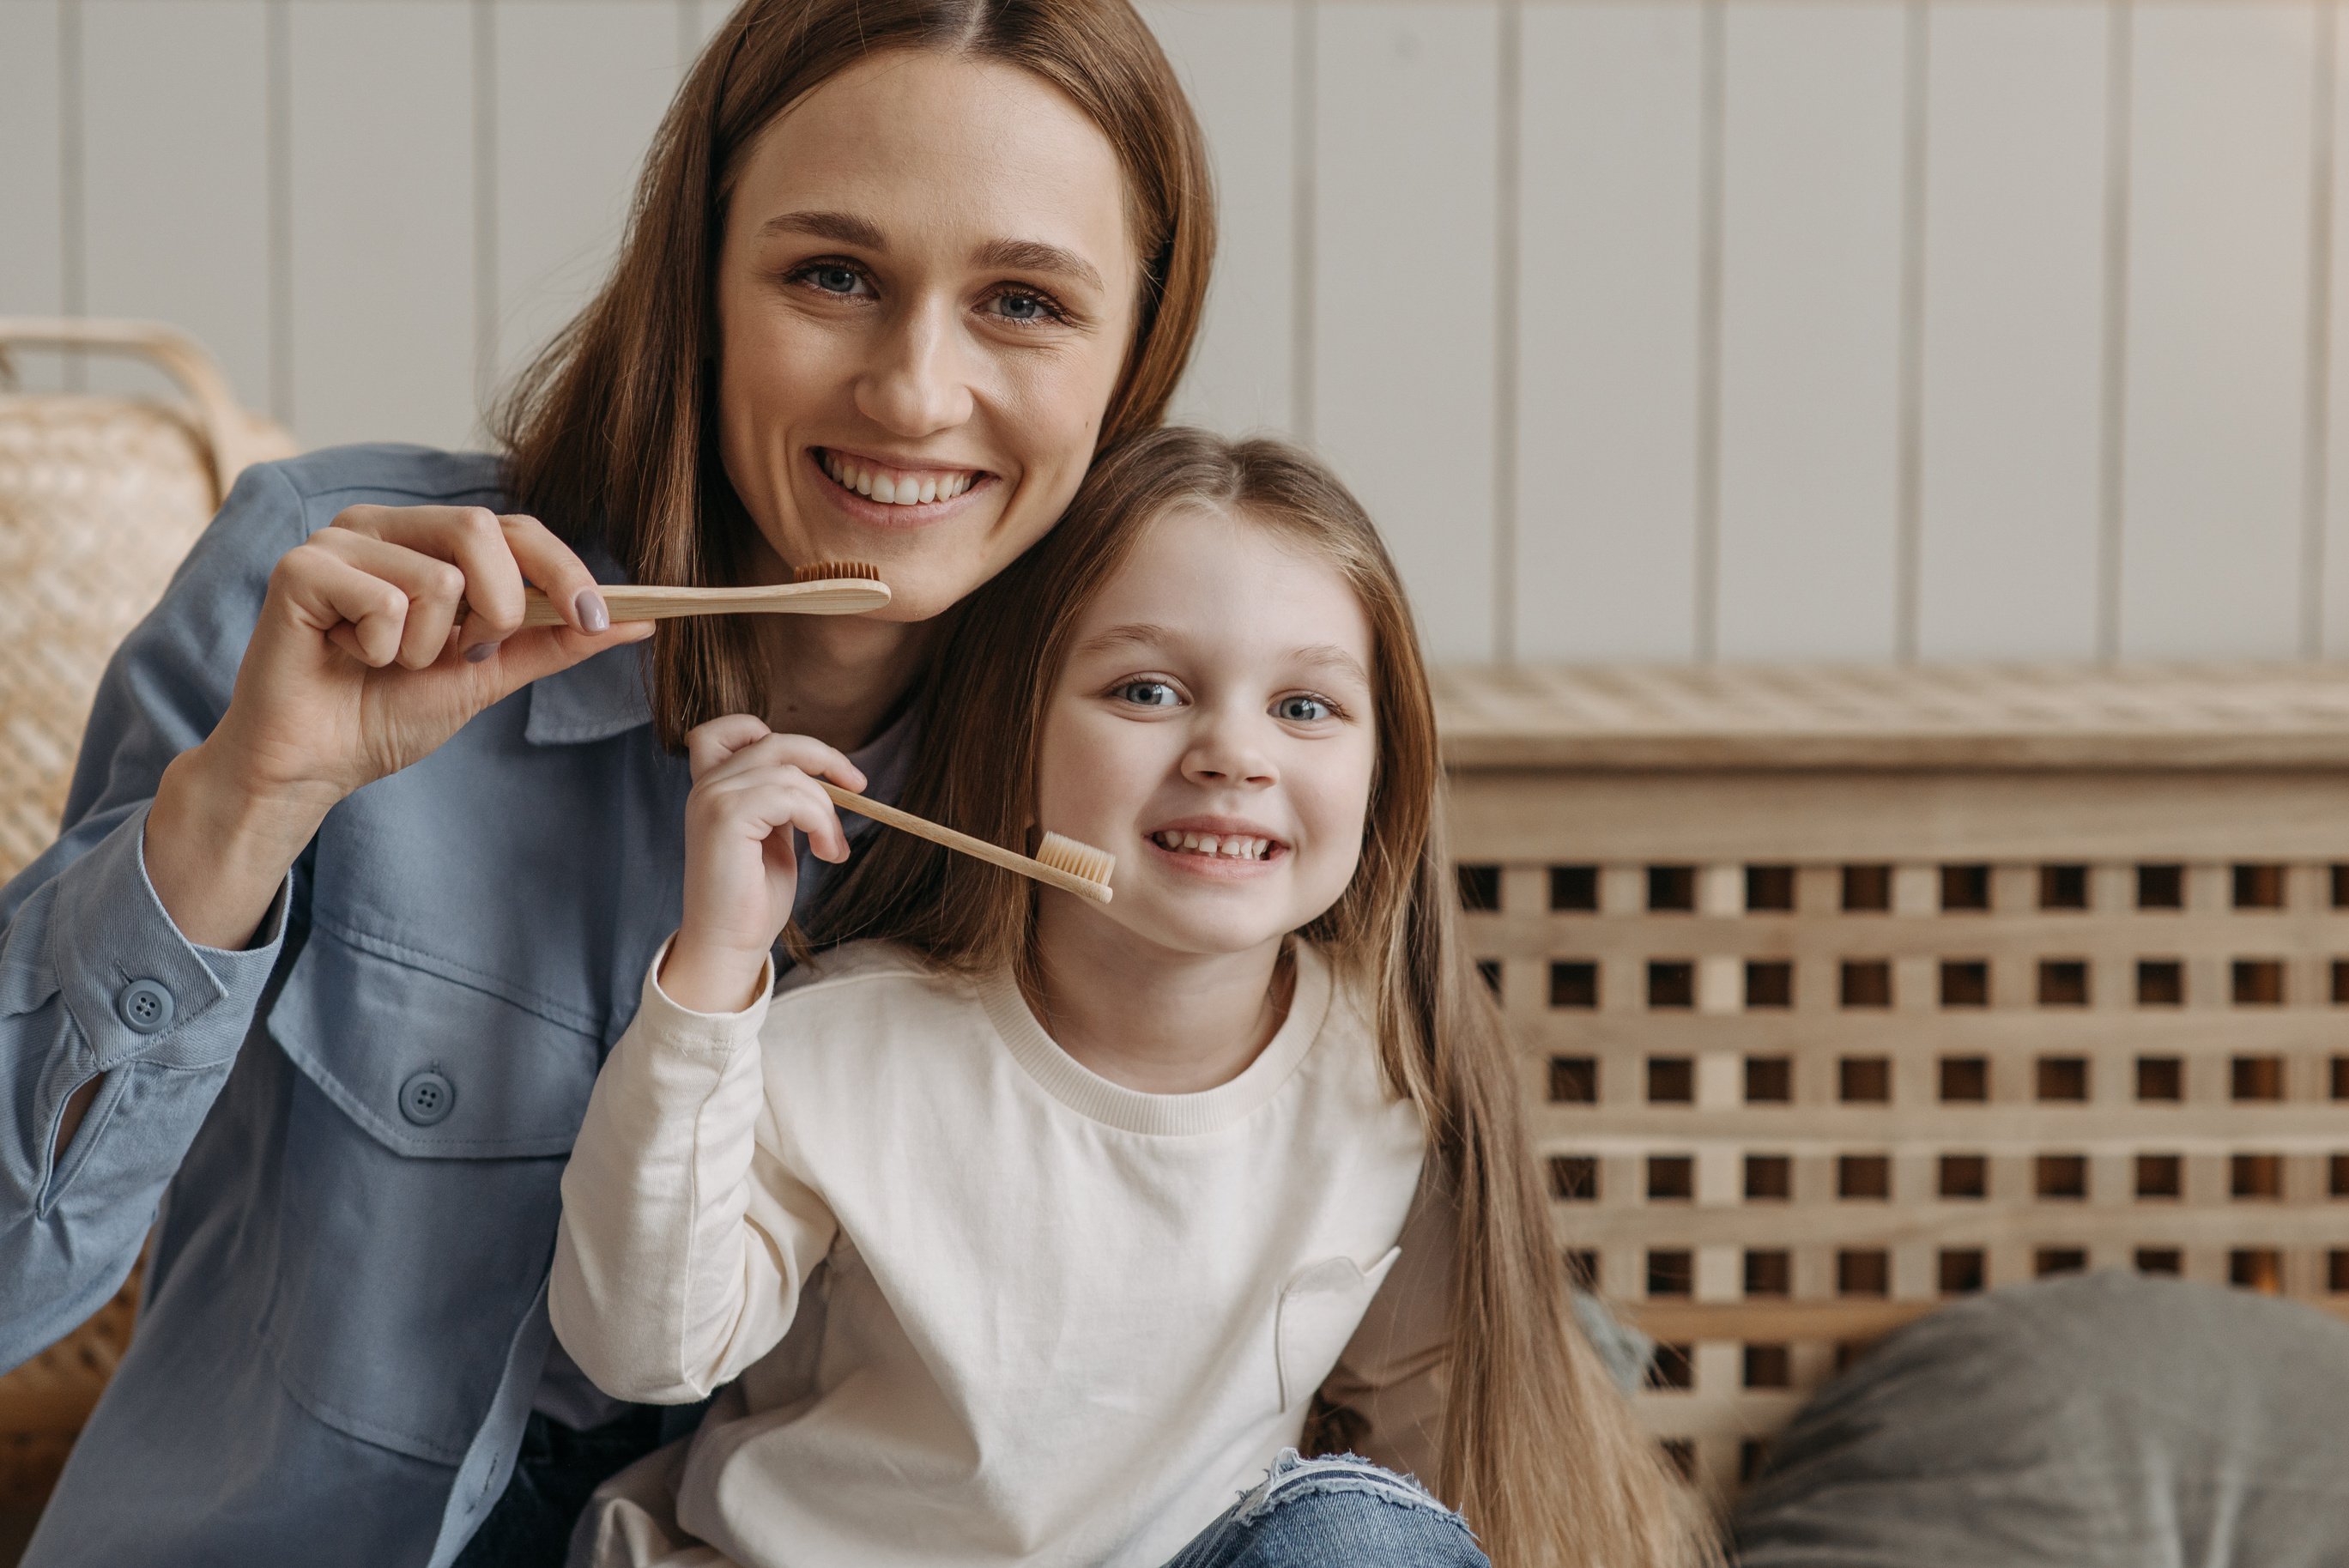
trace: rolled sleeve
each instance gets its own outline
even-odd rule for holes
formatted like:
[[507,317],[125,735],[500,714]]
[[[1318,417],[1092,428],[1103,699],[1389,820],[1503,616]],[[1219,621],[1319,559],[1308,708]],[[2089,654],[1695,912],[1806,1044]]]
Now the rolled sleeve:
[[63,1059],[81,1078],[136,1058],[166,1067],[198,1068],[228,1062],[244,1037],[283,943],[291,877],[281,886],[253,946],[237,951],[199,946],[181,934],[153,888],[144,865],[143,839],[149,807],[141,803],[93,850],[59,876],[47,939],[65,1006],[80,1038]]

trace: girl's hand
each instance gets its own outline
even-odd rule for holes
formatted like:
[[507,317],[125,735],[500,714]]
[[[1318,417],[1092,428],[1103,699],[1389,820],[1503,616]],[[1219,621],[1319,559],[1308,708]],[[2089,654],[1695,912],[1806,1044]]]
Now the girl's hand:
[[733,714],[700,725],[687,737],[694,784],[687,807],[683,918],[660,972],[659,984],[672,1000],[694,1011],[728,1014],[750,1005],[771,947],[790,918],[798,885],[794,830],[805,834],[816,856],[835,864],[848,859],[848,842],[833,806],[812,779],[819,775],[847,789],[861,791],[867,781],[842,752],[807,737],[775,733],[755,717]]

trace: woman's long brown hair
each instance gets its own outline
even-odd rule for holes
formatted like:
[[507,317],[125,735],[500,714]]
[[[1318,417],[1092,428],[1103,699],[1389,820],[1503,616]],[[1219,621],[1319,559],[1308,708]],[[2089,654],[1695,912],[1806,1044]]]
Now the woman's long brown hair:
[[[760,133],[793,102],[857,60],[895,48],[942,51],[1019,66],[1055,86],[1100,126],[1121,160],[1129,227],[1143,262],[1134,338],[1102,425],[1103,445],[1159,422],[1184,368],[1201,317],[1215,243],[1214,200],[1203,136],[1169,63],[1128,0],[745,0],[713,36],[681,86],[652,142],[616,268],[598,295],[522,375],[492,421],[505,452],[511,500],[574,543],[599,542],[635,581],[683,586],[739,582],[754,527],[725,477],[715,436],[716,268],[731,189]],[[765,712],[765,666],[747,617],[707,617],[665,622],[653,638],[649,676],[659,738],[674,750],[692,726],[727,712]]]
[[[1432,695],[1401,578],[1364,511],[1329,470],[1294,449],[1268,439],[1235,442],[1187,428],[1157,428],[1102,455],[1059,528],[971,599],[941,659],[905,806],[997,843],[1023,847],[1032,829],[1040,722],[1081,612],[1159,517],[1192,505],[1253,521],[1326,559],[1355,589],[1373,631],[1376,766],[1360,866],[1341,899],[1304,931],[1372,1002],[1382,1071],[1392,1092],[1414,1103],[1430,1135],[1433,1184],[1455,1202],[1459,1240],[1437,1492],[1464,1513],[1502,1568],[1662,1568],[1708,1560],[1693,1502],[1672,1479],[1574,1322],[1519,1117],[1515,1061],[1497,1007],[1470,965],[1456,928],[1456,889],[1441,835],[1441,771]],[[1030,961],[1035,884],[904,834],[882,833],[861,853],[820,921],[819,938],[888,937],[954,970],[982,971]]]

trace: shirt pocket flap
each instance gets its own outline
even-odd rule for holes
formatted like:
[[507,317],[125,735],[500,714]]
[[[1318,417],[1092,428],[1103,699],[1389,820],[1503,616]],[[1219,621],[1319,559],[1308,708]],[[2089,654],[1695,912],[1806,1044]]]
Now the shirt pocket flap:
[[1294,1273],[1281,1290],[1277,1309],[1275,1333],[1281,1408],[1288,1411],[1311,1397],[1328,1377],[1367,1310],[1379,1287],[1401,1254],[1401,1246],[1392,1247],[1366,1271],[1349,1256],[1337,1256],[1305,1264]]
[[441,973],[372,952],[314,926],[268,1017],[269,1034],[301,1071],[348,1117],[390,1150],[411,1158],[555,1157],[568,1152],[581,1123],[603,1054],[598,1036]]

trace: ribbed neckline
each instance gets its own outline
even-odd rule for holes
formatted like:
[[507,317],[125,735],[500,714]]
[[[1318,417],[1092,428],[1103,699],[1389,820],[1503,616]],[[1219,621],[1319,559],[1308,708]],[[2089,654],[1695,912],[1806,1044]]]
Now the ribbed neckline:
[[1296,975],[1294,992],[1286,1019],[1264,1050],[1237,1078],[1214,1088],[1189,1094],[1154,1094],[1118,1086],[1079,1063],[1053,1041],[1032,1013],[1009,969],[979,981],[978,993],[997,1032],[1019,1065],[1052,1097],[1081,1115],[1123,1130],[1143,1134],[1187,1135],[1214,1131],[1247,1117],[1276,1095],[1319,1037],[1330,1011],[1333,986],[1328,965],[1309,943],[1292,942]]

